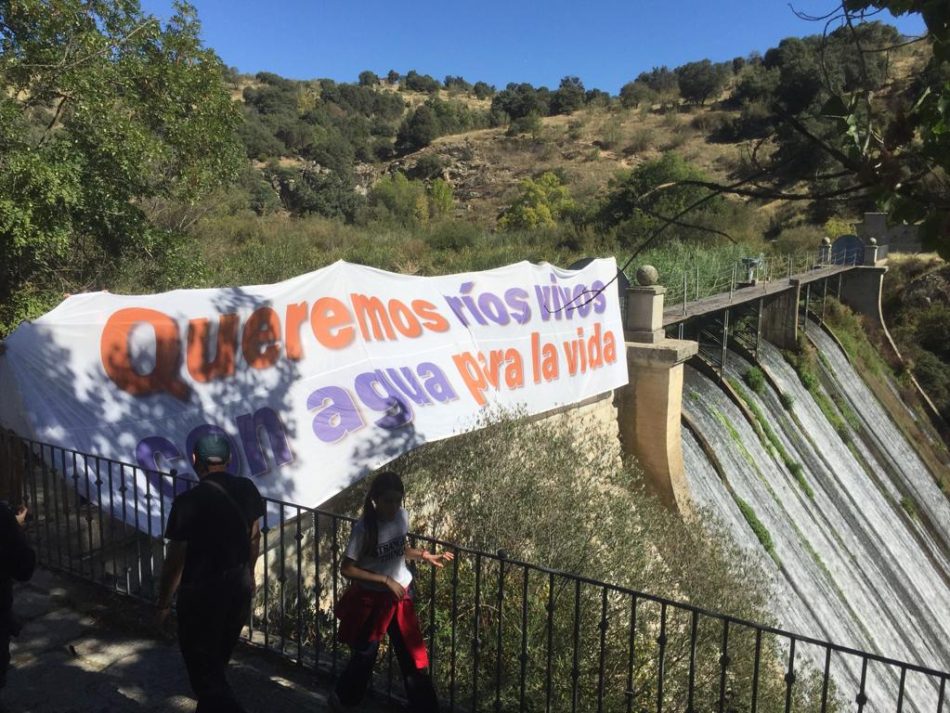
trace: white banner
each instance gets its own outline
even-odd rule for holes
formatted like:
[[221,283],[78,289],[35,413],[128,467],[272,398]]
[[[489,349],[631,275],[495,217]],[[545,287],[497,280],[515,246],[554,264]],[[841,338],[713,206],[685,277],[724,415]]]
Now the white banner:
[[617,289],[602,290],[617,272],[614,259],[600,259],[577,272],[524,262],[490,271],[435,277],[404,276],[341,262],[278,284],[240,288],[175,291],[158,295],[126,296],[100,292],[73,296],[36,321],[23,324],[7,339],[0,361],[0,420],[25,437],[141,466],[135,488],[164,497],[139,503],[137,518],[150,510],[153,528],[159,527],[159,505],[166,510],[175,488],[157,472],[176,469],[192,478],[190,456],[194,440],[205,432],[223,432],[233,441],[232,471],[253,477],[264,496],[313,507],[413,447],[475,428],[479,412],[490,404],[538,413],[617,388],[628,381]]

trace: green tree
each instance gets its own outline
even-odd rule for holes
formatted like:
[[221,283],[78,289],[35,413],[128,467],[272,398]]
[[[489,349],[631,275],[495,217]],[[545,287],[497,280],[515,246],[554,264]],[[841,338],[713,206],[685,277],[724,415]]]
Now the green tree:
[[537,180],[525,179],[520,183],[520,193],[513,203],[504,210],[499,220],[499,226],[503,229],[525,229],[529,230],[554,227],[558,221],[575,209],[575,204],[567,187],[563,185],[557,175],[551,172],[545,172]]
[[473,87],[473,91],[476,97],[481,100],[492,97],[495,93],[495,87],[483,81],[476,81]]
[[427,105],[420,105],[404,122],[397,133],[396,146],[397,150],[404,153],[409,153],[429,145],[441,132],[441,127],[438,118],[432,108]]
[[[689,182],[706,180],[704,174],[676,154],[668,151],[659,159],[641,165],[632,171],[620,173],[610,184],[610,191],[599,211],[600,221],[606,229],[615,229],[622,244],[635,244],[693,203],[710,194],[708,189]],[[694,239],[706,236],[701,228],[703,221],[724,208],[724,199],[717,196],[690,215],[690,224],[684,220],[667,231],[668,236],[686,239]]]
[[569,114],[583,106],[585,99],[586,91],[582,82],[578,77],[572,76],[565,76],[561,81],[558,89],[552,97],[551,108],[553,114]]
[[656,99],[657,93],[645,82],[637,80],[624,84],[620,92],[620,98],[622,106],[626,108],[636,108],[642,104],[649,105]]
[[681,96],[688,102],[704,104],[709,97],[717,95],[724,87],[729,74],[725,65],[714,65],[708,58],[698,62],[690,62],[675,69]]
[[[729,186],[691,179],[691,186],[767,200],[811,200],[818,211],[827,211],[830,199],[859,211],[874,203],[889,215],[890,222],[916,224],[925,245],[950,259],[950,27],[950,4],[936,0],[845,0],[820,18],[826,27],[837,22],[841,28],[821,36],[786,39],[767,53],[762,66],[779,74],[772,101],[748,103],[742,112],[750,111],[748,123],[757,124],[754,134],[774,134],[778,148],[740,182]],[[911,84],[883,98],[877,90],[886,79],[893,55],[901,50],[896,31],[878,23],[863,23],[867,16],[883,9],[897,15],[918,13],[928,27],[925,37],[933,56]],[[789,186],[806,180],[805,190],[789,190]]]
[[536,112],[532,112],[527,115],[512,120],[505,134],[512,137],[523,134],[528,134],[534,139],[539,138],[543,125],[541,118]]
[[379,76],[375,73],[369,70],[364,70],[358,76],[358,82],[361,87],[374,87],[379,84]]
[[637,80],[647,85],[655,92],[659,95],[667,96],[678,95],[679,90],[677,74],[664,65],[659,67],[654,67],[648,72],[643,72],[638,75]]
[[427,224],[430,216],[429,199],[424,182],[410,179],[400,171],[391,176],[384,176],[374,185],[367,196],[370,207],[377,209],[377,215],[382,218],[389,218],[401,225],[410,227]]
[[213,52],[201,46],[195,8],[179,2],[166,26],[142,12],[135,0],[88,2],[80,0],[3,0],[0,4],[0,310],[0,330],[49,307],[66,291],[102,285],[114,264],[127,255],[159,254],[171,236],[151,225],[141,206],[144,199],[156,198],[192,202],[236,175],[243,161],[236,131],[240,118],[224,82],[225,67]]
[[509,121],[527,116],[533,112],[541,116],[548,116],[550,107],[550,91],[542,87],[537,89],[528,83],[509,83],[504,90],[495,94],[492,100],[491,111],[497,115],[505,115]]
[[435,93],[439,91],[440,83],[430,75],[424,75],[420,74],[415,70],[410,70],[403,79],[403,86],[407,89],[414,91],[429,93]]
[[461,76],[446,75],[443,82],[443,86],[448,90],[452,90],[464,92],[472,91],[472,85]]
[[586,105],[590,106],[609,107],[611,100],[610,94],[607,92],[597,88],[586,91],[584,100]]
[[364,201],[354,189],[351,177],[326,170],[298,170],[291,168],[276,168],[268,178],[278,184],[281,201],[287,210],[296,215],[314,214],[351,222]]
[[454,204],[454,194],[451,186],[448,182],[441,178],[436,178],[429,185],[427,189],[428,200],[430,217],[434,219],[443,217],[449,214]]

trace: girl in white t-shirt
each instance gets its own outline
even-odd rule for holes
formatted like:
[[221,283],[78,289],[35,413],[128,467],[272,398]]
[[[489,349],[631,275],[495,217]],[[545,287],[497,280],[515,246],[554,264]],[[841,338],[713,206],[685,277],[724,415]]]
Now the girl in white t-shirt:
[[401,478],[395,473],[387,471],[375,476],[365,500],[362,517],[354,524],[341,567],[341,574],[352,582],[336,606],[335,613],[340,620],[338,638],[352,648],[352,655],[330,698],[331,707],[336,710],[353,710],[359,705],[368,687],[382,636],[388,634],[402,671],[411,710],[421,713],[438,712],[438,703],[428,671],[428,655],[409,591],[412,575],[406,565],[406,559],[428,562],[440,568],[453,559],[452,552],[437,554],[409,547],[407,541],[409,517],[402,505],[405,490]]

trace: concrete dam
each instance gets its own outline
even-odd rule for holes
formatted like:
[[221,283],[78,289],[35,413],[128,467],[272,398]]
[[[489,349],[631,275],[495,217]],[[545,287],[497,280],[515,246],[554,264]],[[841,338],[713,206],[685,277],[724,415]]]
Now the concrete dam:
[[[950,501],[907,435],[884,407],[839,344],[808,306],[809,296],[790,275],[785,287],[771,283],[682,306],[682,317],[668,306],[663,319],[663,287],[645,284],[628,291],[627,328],[631,384],[618,401],[622,444],[639,458],[657,493],[672,507],[721,521],[741,548],[757,561],[772,583],[771,611],[777,628],[941,671],[950,668]],[[946,685],[853,657],[834,657],[802,645],[797,653],[813,673],[829,672],[841,709],[880,711],[934,711],[946,706]],[[852,271],[836,275],[838,298],[881,325],[880,288],[885,270],[871,255],[866,263],[859,260]],[[782,350],[796,350],[801,339],[815,351],[819,383],[806,386]],[[764,378],[755,390],[744,382],[744,376],[755,366]],[[811,295],[829,295],[828,280],[808,288]],[[881,376],[902,409],[895,382]],[[810,274],[830,269],[819,263]]]
[[[686,367],[684,410],[705,444],[689,429],[684,429],[683,448],[686,476],[695,502],[726,523],[734,538],[769,572],[773,583],[773,613],[779,626],[806,635],[941,669],[950,662],[950,504],[915,452],[832,339],[816,327],[808,333],[820,352],[826,379],[848,399],[864,433],[847,443],[826,417],[779,350],[766,342],[758,365],[772,378],[761,396],[748,389],[743,395],[753,399],[792,459],[803,466],[803,486],[719,385],[696,369]],[[896,710],[896,680],[869,684],[868,696],[872,710]],[[744,501],[772,537],[772,553],[767,553],[738,504]],[[853,665],[832,671],[837,684],[845,691],[858,690],[861,669]],[[907,703],[915,710],[935,710],[937,690],[916,690]],[[751,365],[732,354],[726,368],[728,377],[739,380]],[[922,515],[914,518],[900,503],[909,492]],[[793,399],[788,409],[782,404],[782,394]]]

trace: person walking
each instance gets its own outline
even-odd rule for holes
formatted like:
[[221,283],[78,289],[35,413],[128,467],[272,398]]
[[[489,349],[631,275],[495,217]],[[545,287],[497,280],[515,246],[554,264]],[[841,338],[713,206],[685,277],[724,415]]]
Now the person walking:
[[179,643],[191,686],[198,700],[196,713],[244,713],[227,681],[226,669],[242,628],[248,619],[254,587],[254,567],[259,553],[261,536],[259,518],[264,514],[265,506],[258,490],[250,479],[232,475],[227,471],[231,455],[229,439],[221,435],[207,435],[198,439],[193,448],[193,461],[200,483],[175,498],[167,521],[165,536],[169,543],[162,571],[157,616],[160,625],[166,621],[176,589],[178,593],[176,605]]
[[330,697],[330,709],[338,711],[354,710],[361,702],[369,685],[382,637],[387,633],[402,672],[410,709],[415,713],[437,713],[438,702],[428,670],[428,656],[410,593],[412,575],[406,565],[407,560],[426,562],[440,568],[455,557],[449,552],[437,554],[407,546],[409,516],[401,504],[406,490],[398,474],[388,471],[379,474],[373,481],[365,498],[362,517],[354,524],[341,565],[341,574],[352,582],[336,606],[335,615],[340,621],[338,639],[351,647],[351,657]]
[[[10,639],[19,635],[20,625],[13,612],[13,581],[29,581],[35,568],[36,559],[34,551],[28,542],[24,530],[29,509],[22,504],[14,510],[6,502],[0,501],[0,691],[5,688],[7,673],[11,661],[10,648]],[[0,713],[7,710],[0,700]]]

